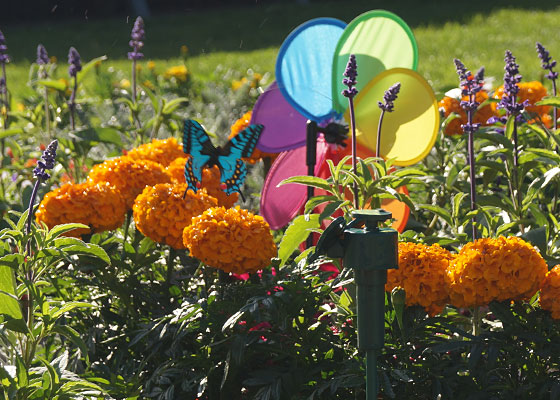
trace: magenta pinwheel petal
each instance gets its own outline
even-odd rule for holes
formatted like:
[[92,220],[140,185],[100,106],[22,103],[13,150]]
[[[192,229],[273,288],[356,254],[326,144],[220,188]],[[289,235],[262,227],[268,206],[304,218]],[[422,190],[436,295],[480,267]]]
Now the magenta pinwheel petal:
[[253,109],[251,120],[251,124],[261,124],[266,127],[263,131],[257,144],[257,148],[262,151],[272,153],[277,153],[304,146],[306,142],[306,130],[307,118],[302,115],[287,102],[278,88],[277,83],[274,81],[258,99]]

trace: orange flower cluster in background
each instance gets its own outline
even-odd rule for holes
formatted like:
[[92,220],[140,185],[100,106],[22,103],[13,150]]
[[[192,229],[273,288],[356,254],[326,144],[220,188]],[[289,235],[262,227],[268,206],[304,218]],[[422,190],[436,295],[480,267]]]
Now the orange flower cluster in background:
[[[201,190],[205,190],[210,196],[215,197],[218,201],[218,206],[222,206],[228,208],[232,207],[238,200],[239,194],[235,192],[229,195],[226,194],[222,188],[221,175],[219,168],[216,165],[211,168],[204,168],[202,172]],[[186,183],[184,172],[185,164],[188,158],[186,157],[182,157],[175,160],[166,168],[166,172],[174,182],[182,183]]]
[[142,193],[137,197],[133,207],[133,215],[137,229],[143,234],[156,242],[165,243],[176,249],[181,249],[185,248],[182,237],[183,229],[191,224],[191,218],[201,214],[208,208],[217,206],[217,200],[200,190],[196,194],[191,191],[187,192],[185,198],[183,197],[187,184],[172,184],[164,183],[146,187]]
[[547,274],[541,286],[540,293],[540,304],[541,308],[550,312],[553,319],[560,319],[560,265],[555,265]]
[[160,139],[153,139],[151,143],[141,145],[134,149],[130,150],[126,155],[137,160],[148,160],[156,162],[166,167],[177,158],[185,156],[182,147],[175,138],[171,137],[171,138],[162,140]]
[[[250,124],[252,113],[252,111],[248,111],[231,126],[231,130],[228,139],[231,139],[239,134],[243,130],[247,128]],[[248,158],[244,158],[243,160],[252,164],[255,163],[263,158],[270,158],[272,163],[279,153],[273,153],[261,152],[259,149],[255,148],[252,155]]]
[[548,269],[546,263],[540,254],[528,243],[517,237],[505,237],[501,236],[495,239],[491,238],[479,239],[466,245],[460,250],[448,271],[447,277],[449,286],[451,304],[458,307],[471,307],[485,305],[492,301],[517,300],[528,299],[536,293],[545,277]]
[[[546,126],[552,126],[552,118],[549,113],[552,107],[548,106],[536,106],[535,103],[543,99],[543,97],[547,96],[547,89],[538,81],[533,81],[529,82],[521,82],[516,85],[519,87],[518,98],[519,103],[527,100],[529,104],[525,109],[529,114],[538,115]],[[493,97],[500,100],[503,96],[504,88],[502,84],[495,92]],[[498,103],[492,103],[493,110],[497,112],[497,107]]]
[[[459,135],[464,134],[461,125],[467,124],[467,116],[460,104],[460,100],[455,98],[445,96],[439,103],[439,107],[443,112],[445,119],[452,113],[459,115],[459,117],[451,120],[444,130],[444,135]],[[477,110],[474,115],[473,120],[474,123],[479,123],[483,126],[488,125],[487,121],[493,116],[497,116],[497,112],[494,104],[486,104]],[[481,104],[489,98],[488,92],[481,90],[476,95],[476,101]],[[468,101],[468,96],[463,96],[464,101]]]
[[79,237],[84,234],[115,229],[122,225],[126,211],[124,200],[115,187],[108,183],[88,181],[80,184],[66,184],[46,194],[40,204],[36,214],[37,223],[45,223],[50,229],[56,225],[73,222],[88,225],[92,229],[79,229],[71,231],[67,235]]
[[391,292],[396,286],[404,289],[406,293],[406,306],[418,305],[423,306],[430,315],[434,315],[440,313],[448,300],[448,291],[444,283],[447,269],[455,256],[447,250],[436,244],[430,246],[408,242],[400,242],[398,246],[399,257],[398,264],[398,269],[392,269],[388,270],[387,282],[385,286],[386,291]]
[[155,162],[147,160],[136,160],[128,156],[124,156],[115,159],[106,161],[93,167],[88,176],[88,180],[95,182],[108,182],[115,187],[124,199],[126,204],[127,209],[131,209],[135,199],[143,190],[147,186],[152,186],[158,183],[170,183],[170,178],[166,173],[164,167]]
[[226,272],[243,273],[251,273],[269,265],[270,259],[277,254],[276,246],[272,237],[269,225],[264,220],[261,216],[256,215],[238,207],[228,209],[221,207],[210,208],[200,215],[193,218],[192,224],[184,229],[183,236],[183,243],[189,250],[192,256],[201,260],[210,266],[221,269]]

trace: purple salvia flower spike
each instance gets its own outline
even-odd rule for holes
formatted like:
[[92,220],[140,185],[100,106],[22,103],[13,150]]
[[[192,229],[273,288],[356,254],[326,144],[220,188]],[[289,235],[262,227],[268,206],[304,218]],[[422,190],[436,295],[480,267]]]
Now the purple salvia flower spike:
[[5,63],[10,63],[10,57],[7,53],[8,48],[6,44],[6,40],[5,37],[1,31],[0,32],[0,63],[6,64]]
[[68,71],[70,76],[72,77],[76,77],[78,72],[82,70],[81,62],[81,58],[77,50],[73,47],[69,48],[68,59],[69,67]]
[[342,94],[347,98],[351,98],[355,97],[358,91],[355,87],[356,83],[357,83],[356,78],[358,74],[357,71],[357,64],[355,55],[351,54],[345,71],[343,75],[346,77],[342,83],[348,87],[348,89],[343,90]]
[[[556,61],[551,59],[549,52],[547,51],[541,43],[537,42],[536,45],[538,55],[541,60],[542,64],[542,68],[549,71],[546,75],[547,79],[551,80],[553,89],[553,96],[557,96],[557,91],[556,80],[558,77],[558,72],[552,70],[556,65]],[[554,129],[557,130],[557,109],[555,106],[553,109],[553,113]]]
[[145,36],[144,23],[142,17],[137,17],[132,30],[131,35],[131,39],[128,44],[132,47],[133,51],[128,53],[128,58],[131,60],[138,60],[143,58],[145,56],[140,51],[144,45],[143,41]]
[[392,112],[394,108],[394,102],[397,98],[397,96],[400,90],[401,86],[400,82],[398,82],[393,85],[385,92],[384,97],[384,102],[379,101],[378,104],[379,108],[387,112]]
[[553,80],[557,79],[559,73],[552,70],[556,65],[556,61],[551,59],[548,51],[544,47],[541,43],[537,42],[536,46],[539,57],[542,62],[542,68],[549,71],[549,72],[546,76],[548,79]]
[[39,65],[45,65],[49,63],[48,53],[47,52],[45,48],[42,44],[39,44],[37,48],[37,58],[36,63]]
[[34,176],[44,181],[49,180],[50,176],[46,171],[54,168],[55,164],[56,153],[58,145],[57,140],[53,140],[47,147],[43,153],[40,160],[37,161],[37,167],[33,171]]

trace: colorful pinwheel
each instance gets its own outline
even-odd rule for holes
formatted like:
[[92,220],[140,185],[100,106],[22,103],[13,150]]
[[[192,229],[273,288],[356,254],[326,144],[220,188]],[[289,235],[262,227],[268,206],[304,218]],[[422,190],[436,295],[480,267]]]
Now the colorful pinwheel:
[[[416,72],[418,56],[417,46],[411,30],[401,18],[387,11],[375,10],[359,15],[347,27],[343,21],[331,18],[313,19],[297,27],[286,39],[280,49],[276,64],[276,81],[261,96],[254,107],[251,123],[266,126],[256,147],[265,152],[284,152],[276,160],[267,176],[261,198],[261,213],[274,230],[287,224],[300,210],[306,199],[306,188],[298,185],[275,186],[281,181],[292,176],[306,174],[306,124],[308,119],[322,125],[343,117],[348,120],[347,99],[342,96],[342,77],[350,54],[355,54],[358,67],[358,94],[354,100],[359,152],[362,158],[373,156],[375,151],[378,120],[381,112],[377,104],[387,89],[396,82],[402,82],[396,109],[384,119],[380,149],[381,156],[392,159],[396,166],[410,166],[426,157],[435,142],[439,123],[439,114],[436,100],[430,85]],[[408,208],[397,200],[383,206],[392,210],[400,218],[393,226],[402,231],[408,217]],[[324,140],[318,139],[315,174],[320,172],[325,159],[332,156]]]

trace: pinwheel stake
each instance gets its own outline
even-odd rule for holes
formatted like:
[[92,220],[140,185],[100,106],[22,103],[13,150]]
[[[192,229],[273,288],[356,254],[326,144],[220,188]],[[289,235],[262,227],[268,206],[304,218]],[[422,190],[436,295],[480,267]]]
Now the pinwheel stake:
[[378,353],[384,345],[385,285],[387,281],[387,270],[398,268],[398,232],[391,228],[381,228],[377,225],[391,218],[391,213],[381,209],[373,210],[357,210],[352,213],[353,220],[346,224],[344,217],[336,218],[323,233],[320,238],[314,254],[310,257],[309,262],[313,261],[321,255],[325,255],[331,258],[342,258],[344,267],[354,269],[355,282],[357,286],[357,307],[358,349],[366,352],[366,399],[373,400],[377,398],[378,388],[376,359]]

